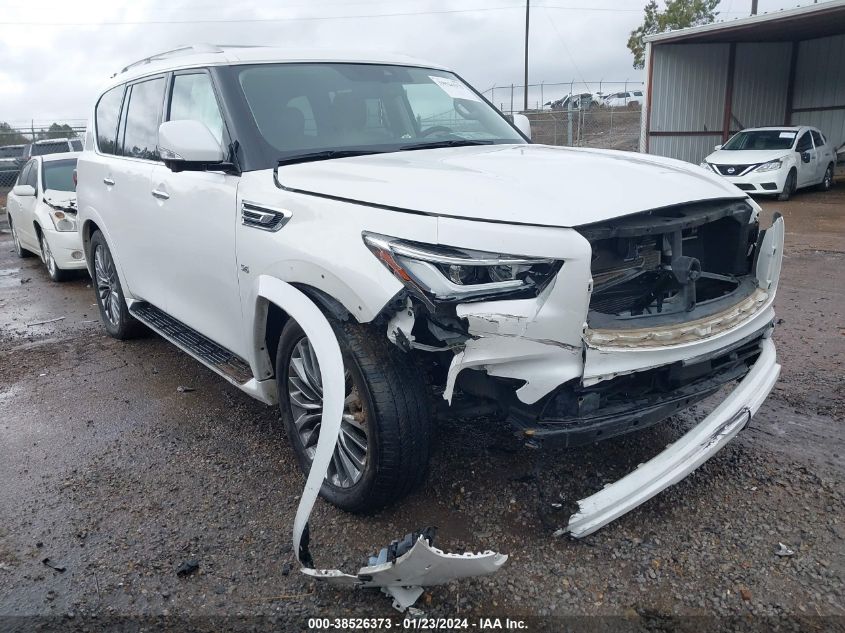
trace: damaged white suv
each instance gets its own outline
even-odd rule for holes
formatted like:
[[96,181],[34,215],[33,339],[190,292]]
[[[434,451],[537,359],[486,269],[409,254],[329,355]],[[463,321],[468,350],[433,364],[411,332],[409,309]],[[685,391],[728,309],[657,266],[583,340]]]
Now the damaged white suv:
[[342,418],[321,493],[346,511],[371,511],[396,501],[423,479],[434,438],[430,393],[438,393],[457,410],[507,416],[527,442],[578,445],[645,428],[739,380],[720,406],[676,444],[615,486],[583,501],[569,528],[576,536],[590,532],[689,473],[742,429],[772,388],[779,371],[770,334],[783,245],[783,221],[761,231],[756,203],[724,179],[682,162],[637,154],[532,145],[524,116],[512,123],[458,76],[441,67],[409,60],[261,48],[204,46],[169,52],[132,65],[115,76],[94,107],[78,169],[79,221],[105,329],[117,339],[134,335],[142,323],[267,405],[278,403],[302,469],[307,470],[317,448],[329,391],[344,394]]

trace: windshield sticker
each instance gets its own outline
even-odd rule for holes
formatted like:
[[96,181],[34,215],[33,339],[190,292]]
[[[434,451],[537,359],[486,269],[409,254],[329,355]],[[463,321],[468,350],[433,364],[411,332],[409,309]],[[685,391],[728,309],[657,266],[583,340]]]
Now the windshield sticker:
[[470,90],[467,86],[457,79],[433,76],[428,77],[443,90],[446,94],[454,99],[462,99],[467,100],[480,101],[477,95]]
[[796,135],[796,132],[780,132],[779,137],[779,138],[788,139],[794,139]]

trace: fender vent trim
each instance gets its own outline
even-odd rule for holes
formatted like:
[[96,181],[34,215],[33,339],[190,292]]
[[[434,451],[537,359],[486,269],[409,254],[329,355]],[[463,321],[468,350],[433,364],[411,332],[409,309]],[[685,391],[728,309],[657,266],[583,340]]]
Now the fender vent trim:
[[261,205],[244,200],[241,205],[241,223],[246,226],[266,231],[273,232],[280,230],[292,217],[292,212],[289,210]]

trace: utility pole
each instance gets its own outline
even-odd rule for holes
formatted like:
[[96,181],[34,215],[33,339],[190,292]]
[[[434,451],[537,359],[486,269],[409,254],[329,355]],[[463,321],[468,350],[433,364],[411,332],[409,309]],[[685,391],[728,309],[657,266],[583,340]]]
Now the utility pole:
[[524,63],[524,106],[523,111],[528,111],[528,76],[529,58],[528,60],[529,52],[529,28],[530,6],[530,0],[526,0],[525,29]]
[[751,5],[751,14],[752,16],[757,15],[758,7],[758,0],[752,0]]

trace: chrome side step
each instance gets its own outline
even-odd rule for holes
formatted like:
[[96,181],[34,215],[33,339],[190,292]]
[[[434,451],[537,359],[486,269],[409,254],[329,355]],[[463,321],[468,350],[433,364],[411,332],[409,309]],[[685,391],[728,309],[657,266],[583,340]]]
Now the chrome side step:
[[252,371],[248,363],[241,358],[185,324],[149,303],[135,300],[128,308],[133,317],[213,370],[240,386],[254,378]]

